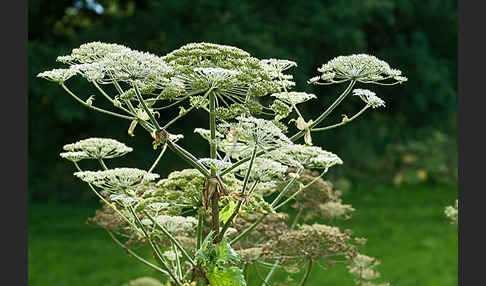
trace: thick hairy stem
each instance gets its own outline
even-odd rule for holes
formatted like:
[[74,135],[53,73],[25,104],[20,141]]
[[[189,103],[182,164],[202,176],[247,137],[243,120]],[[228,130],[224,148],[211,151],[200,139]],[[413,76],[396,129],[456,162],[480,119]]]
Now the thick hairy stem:
[[169,148],[180,157],[202,173],[205,177],[209,178],[210,177],[210,173],[209,172],[204,166],[197,162],[197,158],[193,155],[175,143],[169,140],[167,142]]
[[[207,93],[209,93],[210,116],[210,134],[211,138],[210,145],[210,156],[212,159],[216,159],[217,155],[216,146],[215,138],[216,140],[216,117],[215,113],[216,109],[215,94],[210,90],[209,89]],[[214,176],[216,175],[216,171],[215,169],[211,169],[211,175]]]
[[212,195],[211,199],[212,219],[212,225],[214,233],[215,239],[214,243],[218,243],[217,239],[219,236],[219,208],[218,204],[219,200],[217,191],[215,191]]

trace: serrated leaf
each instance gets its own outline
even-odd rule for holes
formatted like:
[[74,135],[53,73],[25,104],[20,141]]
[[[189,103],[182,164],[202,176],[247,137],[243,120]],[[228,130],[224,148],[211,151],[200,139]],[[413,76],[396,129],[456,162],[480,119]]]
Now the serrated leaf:
[[[234,201],[230,199],[229,203],[224,206],[219,213],[219,217],[225,225],[234,211],[236,207],[236,205]],[[236,220],[236,215],[233,219],[233,221]]]
[[216,259],[215,261],[217,265],[222,265],[230,263],[235,264],[240,262],[238,255],[235,251],[230,245],[227,239],[228,238],[223,238],[218,244],[217,243],[215,248],[216,252]]
[[215,248],[214,250],[214,245],[212,244],[213,236],[213,232],[210,232],[204,240],[201,245],[200,249],[198,249],[195,255],[195,259],[197,263],[202,265],[204,266],[208,265],[211,261],[211,256],[214,256]]
[[237,267],[233,266],[220,269],[217,267],[212,268],[210,272],[208,272],[206,276],[211,286],[246,286],[246,282],[244,278],[243,271]]

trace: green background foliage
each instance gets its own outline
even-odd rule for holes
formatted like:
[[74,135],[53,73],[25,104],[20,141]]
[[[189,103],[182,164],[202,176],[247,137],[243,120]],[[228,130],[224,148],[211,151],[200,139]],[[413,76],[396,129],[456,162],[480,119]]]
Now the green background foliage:
[[[150,145],[152,140],[140,129],[136,129],[134,138],[127,136],[128,122],[91,111],[77,104],[57,85],[35,77],[38,72],[62,66],[54,60],[85,42],[100,41],[124,44],[132,48],[162,55],[187,43],[204,41],[237,46],[260,58],[282,58],[296,61],[299,66],[293,70],[297,85],[295,90],[315,92],[320,98],[301,108],[307,118],[313,118],[332,102],[345,86],[317,87],[307,85],[305,80],[317,74],[316,68],[336,56],[357,53],[372,54],[390,63],[392,67],[401,69],[409,81],[397,87],[369,87],[387,102],[387,107],[381,111],[368,112],[360,119],[342,128],[313,135],[314,143],[338,154],[346,164],[330,172],[330,178],[350,184],[403,182],[407,183],[444,181],[451,173],[453,184],[457,175],[456,127],[457,115],[457,1],[430,0],[424,1],[361,0],[253,1],[192,0],[156,1],[99,0],[105,11],[99,15],[83,1],[29,0],[29,6],[28,88],[29,92],[29,198],[36,201],[94,201],[93,197],[72,175],[73,168],[70,163],[60,159],[58,154],[64,144],[90,137],[112,137],[135,148],[135,152],[111,164],[118,166],[150,167],[154,155]],[[198,155],[208,153],[207,146],[192,131],[194,127],[204,127],[199,122],[207,122],[206,114],[197,111],[190,117],[173,126],[172,133],[187,133],[182,145]],[[327,123],[340,122],[342,114],[352,114],[359,109],[359,101],[350,98],[336,110]],[[70,87],[84,99],[97,92],[88,83],[80,79],[70,80]],[[165,176],[170,169],[185,168],[184,163],[169,155],[155,171]],[[403,156],[414,154],[421,158],[413,166],[403,161]],[[174,109],[161,114],[161,121],[166,121],[179,110]],[[430,139],[438,131],[444,136],[438,145]],[[432,156],[439,163],[430,166],[423,164]],[[412,141],[424,145],[419,151],[407,142]],[[436,165],[444,165],[448,175],[436,170]],[[103,99],[99,95],[95,97],[95,104],[103,106]],[[424,170],[427,174],[427,180],[416,173]],[[399,153],[394,145],[404,145]]]

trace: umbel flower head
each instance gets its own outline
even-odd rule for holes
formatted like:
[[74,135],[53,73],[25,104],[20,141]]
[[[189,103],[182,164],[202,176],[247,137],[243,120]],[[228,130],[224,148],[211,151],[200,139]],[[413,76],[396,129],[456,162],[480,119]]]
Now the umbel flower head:
[[381,99],[377,97],[375,93],[369,90],[365,89],[354,89],[353,91],[353,95],[358,96],[368,105],[372,107],[372,108],[383,107],[385,106],[385,102]]
[[[343,256],[350,259],[356,255],[356,247],[348,243],[352,236],[340,231],[339,228],[321,224],[314,224],[312,225],[302,225],[298,229],[287,232],[274,239],[270,240],[266,246],[264,251],[267,256],[280,255],[285,258],[282,260],[302,260],[306,258],[315,260],[324,256],[328,257],[333,256]],[[290,257],[288,259],[284,257]]]
[[[74,152],[83,152],[86,158],[93,159],[106,159],[118,157],[122,156],[134,150],[130,147],[128,147],[124,144],[116,140],[108,138],[89,138],[70,144],[64,145],[63,149],[67,151]],[[68,153],[62,153],[61,157],[68,159],[67,156],[73,157],[76,154]],[[78,157],[83,154],[78,153]]]
[[263,107],[257,102],[255,98],[282,91],[284,87],[289,88],[295,84],[292,80],[292,76],[281,73],[293,65],[291,61],[269,59],[271,60],[260,60],[252,56],[246,51],[231,46],[207,43],[190,43],[162,57],[174,70],[175,77],[181,80],[188,90],[206,91],[211,89],[217,99],[218,114],[228,119],[244,114],[251,114],[260,112]]
[[333,166],[342,164],[343,162],[337,155],[331,152],[323,150],[323,149],[317,146],[311,146],[296,144],[286,144],[281,146],[277,149],[269,152],[264,156],[266,156],[291,167],[304,167],[310,169],[327,169]]
[[[155,217],[155,221],[162,226],[166,228],[169,232],[173,233],[184,232],[188,232],[193,231],[198,221],[193,217],[172,216],[166,215],[159,215]],[[152,221],[149,219],[145,219],[141,222],[148,225],[152,225]]]
[[57,57],[57,61],[67,64],[81,64],[92,63],[98,61],[102,59],[107,55],[112,53],[125,52],[130,51],[131,49],[122,45],[110,43],[96,42],[89,42],[82,45],[78,48],[73,49],[70,55],[62,56]]
[[76,151],[78,152],[66,152],[60,153],[60,156],[63,158],[73,162],[77,162],[84,159],[89,159],[91,158],[87,153],[80,151]]
[[251,146],[256,144],[262,147],[278,146],[284,144],[290,144],[291,142],[289,138],[283,134],[282,130],[279,128],[271,121],[259,118],[239,116],[236,123],[223,123],[218,125],[219,132],[230,137],[227,141],[233,142],[236,140]]
[[280,93],[275,93],[270,96],[272,96],[277,98],[286,103],[291,104],[289,105],[294,105],[308,101],[308,100],[316,98],[315,94],[311,94],[303,92],[282,92]]
[[373,56],[365,54],[355,54],[347,56],[339,56],[322,65],[318,70],[322,75],[310,79],[309,84],[330,84],[343,82],[353,80],[364,83],[372,83],[386,85],[390,85],[400,83],[407,81],[407,78],[402,76],[402,74],[400,70],[390,68],[389,64]]
[[53,70],[40,73],[36,76],[55,82],[62,83],[72,77],[76,75],[76,71],[72,69],[53,69]]
[[[260,182],[267,182],[272,181],[278,179],[282,179],[287,171],[288,167],[276,161],[266,158],[262,158],[256,157],[251,170],[250,177],[253,180],[257,180]],[[245,162],[239,166],[235,169],[236,173],[242,177],[245,175],[249,167],[250,162]]]
[[99,171],[83,171],[74,173],[75,176],[86,182],[106,190],[113,191],[121,190],[125,190],[141,186],[145,184],[158,178],[159,174],[149,173],[146,171],[134,168],[116,168],[114,169],[105,170]]

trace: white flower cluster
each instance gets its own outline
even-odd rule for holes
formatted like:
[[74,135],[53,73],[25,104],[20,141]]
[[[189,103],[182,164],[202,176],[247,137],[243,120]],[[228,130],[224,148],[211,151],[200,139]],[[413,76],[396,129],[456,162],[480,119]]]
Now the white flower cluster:
[[81,151],[78,151],[74,152],[66,152],[60,153],[60,156],[63,158],[73,162],[77,162],[84,159],[90,159],[90,156],[86,153]]
[[294,105],[308,101],[308,100],[316,98],[315,94],[311,94],[303,92],[282,92],[280,93],[275,93],[270,96],[272,96],[277,98],[288,104]]
[[122,205],[126,206],[133,205],[139,202],[137,198],[123,194],[111,194],[110,196],[110,200],[114,202],[121,202]]
[[337,218],[346,219],[350,217],[349,213],[355,210],[355,209],[350,206],[352,205],[346,204],[342,204],[341,201],[329,201],[327,202],[319,205],[319,207],[322,212],[323,217],[329,219],[335,219]]
[[[251,169],[250,178],[253,180],[257,180],[261,182],[268,182],[277,179],[282,179],[287,171],[288,167],[276,161],[270,159],[257,157],[254,161]],[[246,173],[249,167],[249,161],[242,164],[235,169],[236,173],[243,177]]]
[[277,72],[282,72],[292,67],[296,67],[297,63],[293,61],[281,59],[276,59],[273,58],[269,59],[265,59],[261,60],[261,64],[265,66],[266,66],[267,69],[270,69]]
[[129,48],[122,45],[109,43],[97,42],[92,42],[83,44],[78,48],[73,49],[70,55],[62,56],[57,57],[57,61],[67,64],[88,63],[92,63],[97,61],[109,54],[114,53],[130,51]]
[[92,42],[81,45],[79,48],[73,49],[70,55],[57,57],[57,60],[70,66],[66,69],[57,69],[39,74],[38,76],[61,83],[74,75],[78,74],[90,81],[102,83],[112,83],[115,81],[121,81],[126,82],[132,85],[136,84],[143,91],[147,93],[154,90],[168,87],[174,89],[173,85],[178,83],[171,80],[173,70],[161,57],[145,52],[136,51],[122,45],[98,42]]
[[295,144],[286,144],[288,145],[283,145],[277,149],[272,151],[265,155],[277,161],[292,167],[303,167],[311,169],[327,169],[337,164],[343,164],[342,160],[335,154],[331,152],[323,150],[323,149],[317,146],[310,146]]
[[377,97],[375,93],[369,90],[365,89],[354,89],[353,91],[353,95],[358,96],[368,105],[370,105],[372,108],[383,107],[385,106],[385,102],[381,99]]
[[196,74],[208,81],[211,85],[211,87],[216,88],[218,87],[218,83],[221,83],[232,79],[240,74],[238,71],[221,68],[195,68],[194,71]]
[[76,75],[76,71],[71,69],[53,69],[53,70],[40,73],[37,76],[48,80],[60,83],[62,83],[70,78],[75,75]]
[[319,83],[320,80],[327,84],[336,83],[352,80],[364,83],[383,83],[387,80],[392,81],[392,83],[399,83],[407,81],[407,78],[402,76],[400,70],[390,68],[389,64],[384,61],[380,60],[374,56],[363,54],[355,54],[347,56],[339,56],[322,65],[318,70],[321,74],[320,76],[311,78],[308,83],[314,84]]
[[89,138],[70,144],[64,145],[63,149],[71,153],[61,153],[61,157],[68,159],[68,157],[73,158],[72,156],[78,156],[79,158],[102,159],[108,159],[122,156],[134,150],[130,147],[128,147],[124,144],[116,140],[108,138]]
[[159,212],[164,209],[168,207],[169,207],[169,203],[158,202],[154,202],[147,205],[148,208],[155,212]]
[[349,273],[356,277],[356,279],[360,281],[364,280],[367,281],[375,279],[380,277],[380,273],[373,269],[381,263],[374,258],[359,253],[352,259],[352,264],[348,266]]
[[[233,137],[234,133],[237,140],[250,145],[256,144],[263,147],[276,146],[284,144],[290,144],[291,142],[289,138],[283,134],[281,129],[279,128],[271,121],[259,118],[238,116],[237,118],[237,123],[230,123],[232,124],[224,123],[217,126],[222,134],[228,134],[228,136]],[[230,138],[229,142],[233,142],[234,138]]]
[[[193,217],[172,216],[166,215],[160,215],[155,217],[155,221],[162,226],[171,233],[185,232],[189,232],[193,231],[197,223],[197,219]],[[151,221],[146,219],[144,222],[150,225],[153,223]]]
[[162,58],[173,68],[174,72],[184,83],[188,90],[207,90],[211,87],[218,100],[219,113],[228,119],[251,112],[258,112],[261,108],[254,98],[282,91],[283,87],[288,88],[296,84],[292,81],[293,76],[284,74],[283,71],[296,64],[290,61],[273,59],[261,60],[250,56],[250,54],[240,49],[230,46],[206,43],[191,43],[176,49]]
[[134,168],[116,168],[114,169],[105,170],[99,171],[86,171],[78,172],[74,173],[75,176],[86,182],[94,185],[103,189],[111,191],[121,190],[125,190],[137,187],[145,184],[158,178],[159,174],[149,173],[146,171]]

